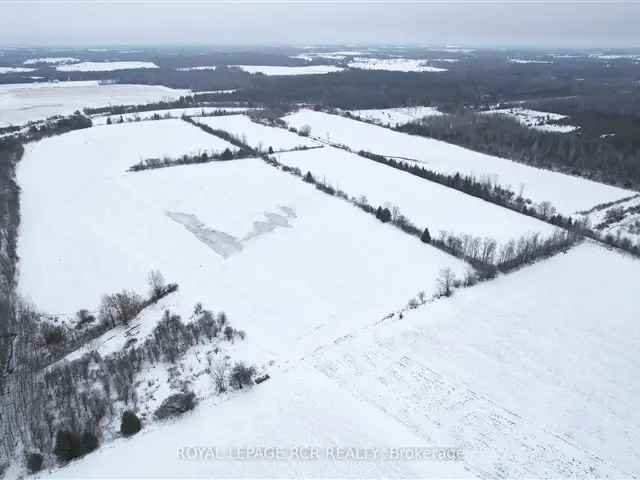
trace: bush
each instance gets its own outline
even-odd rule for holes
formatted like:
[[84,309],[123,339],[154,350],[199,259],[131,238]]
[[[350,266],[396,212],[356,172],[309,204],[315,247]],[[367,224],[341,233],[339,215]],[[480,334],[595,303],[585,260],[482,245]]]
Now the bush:
[[194,409],[197,403],[197,400],[194,393],[190,391],[186,392],[178,393],[170,396],[163,401],[159,408],[155,411],[154,416],[158,419],[163,419],[179,415]]
[[101,303],[99,316],[101,321],[105,321],[114,326],[118,324],[122,324],[127,325],[129,321],[136,317],[144,306],[143,300],[135,292],[123,290],[122,292],[104,296]]
[[241,389],[245,386],[253,385],[253,380],[252,378],[255,373],[255,367],[248,367],[240,362],[236,363],[231,372],[230,379],[230,383],[234,388]]
[[81,439],[77,433],[65,430],[57,431],[55,445],[53,453],[55,454],[61,464],[83,455]]
[[53,453],[57,456],[59,462],[64,463],[96,450],[99,444],[97,436],[87,430],[81,437],[78,433],[66,430],[57,431],[55,448]]
[[65,337],[64,329],[60,326],[52,326],[48,324],[44,323],[43,326],[43,336],[45,344],[48,346],[58,345],[64,341]]
[[86,430],[81,439],[82,455],[92,452],[98,448],[99,442],[97,436],[92,433]]
[[26,455],[26,466],[29,473],[32,474],[40,471],[42,468],[44,457],[39,453],[35,452],[31,452]]
[[137,415],[133,411],[128,410],[123,413],[121,421],[120,431],[122,435],[126,437],[134,435],[141,430],[141,422]]

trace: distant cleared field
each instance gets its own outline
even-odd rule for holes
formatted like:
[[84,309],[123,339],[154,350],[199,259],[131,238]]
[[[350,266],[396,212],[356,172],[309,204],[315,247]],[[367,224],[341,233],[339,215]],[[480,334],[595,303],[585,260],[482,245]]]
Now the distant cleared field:
[[100,107],[124,104],[130,105],[176,99],[181,96],[189,94],[190,90],[177,90],[162,86],[113,84],[103,85],[93,81],[79,81],[77,82],[42,83],[0,85],[0,127],[11,125],[20,125],[32,121],[40,120],[56,115],[67,115],[87,107]]

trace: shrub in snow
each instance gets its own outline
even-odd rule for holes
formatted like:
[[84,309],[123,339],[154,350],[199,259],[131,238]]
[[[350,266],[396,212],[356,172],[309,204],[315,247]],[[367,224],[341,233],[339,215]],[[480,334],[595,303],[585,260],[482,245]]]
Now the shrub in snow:
[[230,382],[231,386],[238,389],[242,389],[244,386],[248,386],[253,384],[253,380],[252,378],[255,373],[255,368],[251,366],[252,367],[248,367],[240,362],[235,364],[231,372],[230,378]]
[[98,446],[98,439],[92,432],[85,432],[82,436],[75,432],[63,430],[57,432],[55,448],[53,452],[61,463],[65,463],[75,458],[82,456],[95,450]]
[[430,243],[431,241],[431,237],[428,228],[425,228],[420,238],[420,240],[424,243]]
[[155,411],[154,416],[159,419],[163,419],[179,415],[195,408],[197,401],[194,393],[190,391],[186,392],[178,393],[170,396],[163,401],[159,408]]
[[137,433],[141,430],[141,422],[137,415],[133,411],[128,410],[123,413],[121,421],[120,431],[122,435],[126,437],[131,436]]
[[30,474],[32,474],[40,471],[42,468],[44,458],[40,453],[36,452],[31,452],[26,455],[25,461],[27,469]]

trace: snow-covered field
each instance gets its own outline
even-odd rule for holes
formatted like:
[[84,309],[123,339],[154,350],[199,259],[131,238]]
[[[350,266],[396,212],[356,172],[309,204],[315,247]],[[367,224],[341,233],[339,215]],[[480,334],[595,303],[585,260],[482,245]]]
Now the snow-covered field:
[[385,59],[365,57],[356,57],[348,65],[348,67],[366,70],[382,70],[389,71],[412,72],[444,72],[448,69],[428,65],[428,60],[421,60],[397,58]]
[[139,85],[102,85],[94,81],[39,83],[0,85],[0,126],[19,125],[32,121],[40,120],[56,115],[65,115],[70,114],[85,107],[100,107],[112,105],[150,103],[155,101],[176,99],[182,96],[190,94],[190,90],[179,90],[161,86]]
[[156,114],[164,118],[180,118],[184,115],[189,117],[206,115],[221,111],[228,112],[246,112],[250,108],[240,107],[192,107],[185,108],[158,110],[121,114],[123,115],[100,115],[92,117],[92,121],[94,125],[105,125],[109,117],[113,121],[119,121],[121,116],[124,121],[130,121],[152,119]]
[[545,131],[563,133],[568,133],[577,130],[579,127],[571,125],[562,125],[551,123],[568,118],[566,115],[523,108],[509,108],[505,109],[499,109],[483,111],[482,114],[496,114],[505,115],[513,118],[523,125],[541,131]]
[[543,222],[511,211],[457,191],[375,162],[337,148],[326,147],[321,149],[284,153],[276,156],[281,163],[300,168],[302,172],[310,171],[315,178],[323,180],[346,191],[349,195],[357,197],[366,196],[370,204],[374,206],[389,204],[399,207],[401,212],[420,228],[428,227],[432,235],[436,236],[441,231],[462,235],[466,234],[482,238],[492,238],[501,245],[509,241],[531,233],[540,233],[543,237],[551,234],[555,228]]
[[349,341],[323,349],[314,356],[313,364],[356,397],[369,402],[408,427],[428,443],[462,446],[471,472],[484,478],[634,478],[640,474],[640,415],[636,406],[640,403],[640,387],[637,381],[640,368],[640,325],[637,321],[640,299],[629,289],[640,274],[640,261],[589,243],[491,282],[457,292],[452,298],[438,301],[406,314],[402,321],[388,321],[379,327],[356,335]]
[[520,64],[548,64],[553,63],[553,62],[545,60],[531,59],[511,58],[513,59],[509,59],[510,64],[511,63]]
[[[348,452],[347,448],[388,448],[425,446],[424,440],[380,409],[361,401],[309,366],[302,365],[287,372],[281,372],[270,380],[248,391],[203,402],[193,412],[174,422],[148,427],[131,439],[120,439],[81,460],[54,472],[51,478],[337,478],[470,478],[470,474],[459,461],[372,461],[331,459]],[[283,460],[243,460],[240,448],[263,448],[269,455],[276,446],[282,449]],[[218,447],[219,459],[186,460],[179,457],[179,448],[184,459],[186,447]],[[317,458],[309,448],[318,448]],[[228,458],[236,447],[235,459]],[[301,457],[294,458],[296,447]]]
[[414,107],[402,107],[383,109],[377,109],[355,110],[349,112],[354,116],[383,125],[388,125],[394,127],[418,120],[428,116],[437,116],[443,114],[434,107],[422,106],[416,106]]
[[313,65],[296,67],[284,66],[265,66],[243,65],[234,65],[233,67],[239,68],[251,74],[260,73],[269,76],[309,75],[333,73],[342,71],[342,68],[330,65]]
[[38,58],[32,58],[26,60],[22,63],[26,65],[43,64],[53,64],[72,63],[81,61],[77,58],[73,57],[40,57]]
[[71,315],[80,308],[95,309],[103,294],[127,288],[144,292],[147,272],[158,268],[167,279],[181,285],[174,310],[188,318],[196,302],[227,312],[237,328],[242,328],[274,358],[296,358],[361,326],[373,323],[404,305],[421,290],[431,295],[439,271],[449,265],[461,277],[468,265],[362,213],[358,209],[256,159],[222,162],[129,173],[125,170],[141,158],[184,153],[217,145],[221,141],[186,123],[174,120],[95,127],[51,138],[30,145],[18,169],[22,206],[19,253],[21,259],[19,290],[45,312]]
[[275,150],[287,150],[299,147],[311,147],[320,145],[319,143],[311,139],[300,136],[296,134],[280,128],[267,126],[252,122],[248,116],[244,115],[230,115],[228,116],[208,117],[194,118],[197,122],[215,129],[224,130],[241,139],[252,147],[261,150],[268,150],[270,146]]
[[433,139],[405,134],[374,125],[343,117],[304,109],[283,118],[287,123],[297,128],[307,125],[311,126],[311,136],[335,143],[345,144],[355,150],[364,150],[383,155],[410,159],[423,164],[426,168],[451,175],[457,172],[483,178],[489,178],[504,186],[508,186],[518,194],[522,191],[523,196],[537,202],[550,201],[561,213],[570,214],[591,208],[595,205],[631,196],[634,192],[559,173],[532,167],[496,157],[487,155]]
[[15,73],[22,73],[31,72],[35,70],[36,69],[31,68],[19,67],[6,67],[0,66],[0,74]]
[[113,62],[83,62],[56,66],[57,71],[70,72],[100,72],[133,69],[151,69],[160,68],[152,62],[136,61],[115,61]]

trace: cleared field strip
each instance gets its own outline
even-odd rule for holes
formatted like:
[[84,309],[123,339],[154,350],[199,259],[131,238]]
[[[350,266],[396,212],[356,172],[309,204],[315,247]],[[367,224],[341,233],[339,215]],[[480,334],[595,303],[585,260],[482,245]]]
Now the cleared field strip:
[[555,228],[549,224],[495,205],[457,191],[333,147],[277,154],[276,158],[283,164],[299,168],[303,172],[310,171],[315,178],[323,180],[355,197],[365,196],[371,205],[390,205],[399,207],[401,212],[420,228],[428,227],[434,237],[441,231],[462,235],[466,234],[482,238],[491,238],[502,244],[530,233],[540,233],[542,237],[552,234]]
[[523,196],[537,202],[550,201],[561,214],[570,215],[575,212],[588,209],[597,204],[604,203],[632,195],[633,192],[584,179],[521,164],[504,159],[483,154],[437,140],[405,134],[378,126],[339,116],[310,110],[301,110],[283,118],[289,125],[300,128],[306,125],[311,126],[311,136],[349,147],[354,150],[364,150],[383,155],[413,160],[434,171],[449,174],[459,173],[489,179],[503,186],[508,186],[517,194],[521,192]]

